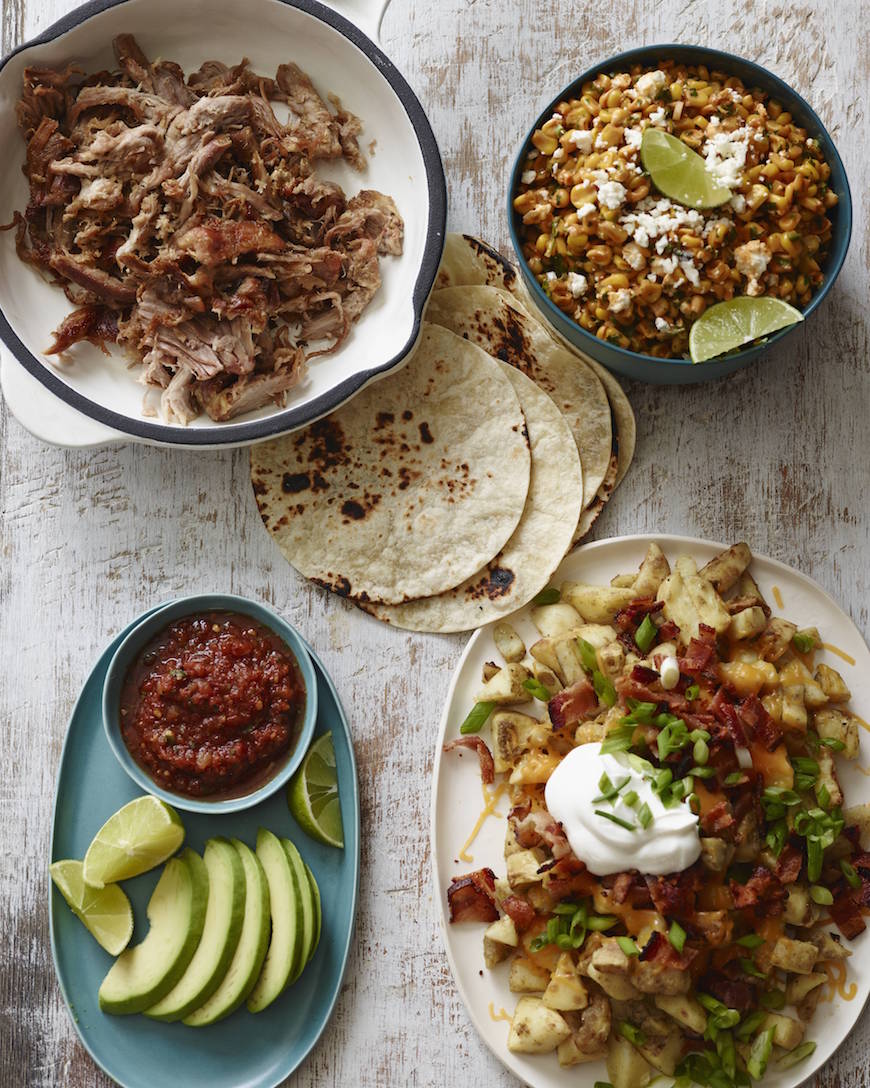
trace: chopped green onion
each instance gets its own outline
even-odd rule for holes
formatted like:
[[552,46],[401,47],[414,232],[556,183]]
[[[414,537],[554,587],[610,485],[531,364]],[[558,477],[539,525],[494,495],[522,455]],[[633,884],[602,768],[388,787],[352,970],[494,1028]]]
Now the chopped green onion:
[[601,755],[612,753],[626,751],[631,747],[635,726],[633,725],[620,725],[614,729],[610,730],[601,744],[600,751]]
[[639,800],[639,796],[635,790],[631,790],[624,795],[622,799],[625,804],[629,807],[634,808]]
[[740,772],[733,772],[728,774],[724,780],[723,785],[727,787],[736,785],[741,783],[745,776]]
[[591,932],[605,931],[613,927],[618,922],[618,918],[614,916],[603,915],[599,916],[594,915],[588,918],[587,927]]
[[465,735],[478,733],[489,717],[495,707],[495,702],[487,701],[476,703],[463,722],[460,727],[460,733]]
[[617,1032],[634,1045],[638,1046],[642,1046],[646,1039],[644,1032],[629,1022],[624,1021],[617,1024]]
[[659,793],[673,782],[673,773],[668,767],[657,771],[653,784],[653,791]]
[[742,957],[739,960],[740,966],[744,973],[752,977],[763,979],[767,977],[757,966],[754,961],[748,958]]
[[807,839],[807,864],[808,878],[814,882],[819,879],[821,874],[823,855],[823,849],[820,843],[817,839]]
[[738,1039],[743,1040],[750,1038],[766,1019],[767,1013],[763,1010],[757,1010],[749,1015],[740,1024],[735,1033]]
[[696,996],[700,1004],[709,1012],[715,1013],[726,1010],[727,1006],[713,996],[703,992],[698,992]]
[[592,673],[598,668],[595,648],[586,640],[578,637],[577,641],[582,665],[586,671]]
[[765,803],[786,805],[790,807],[800,803],[800,796],[794,791],[784,787],[773,786],[765,788],[762,794],[762,802]]
[[612,790],[613,788],[612,782],[605,771],[601,776],[598,783],[598,788],[602,793],[606,793]]
[[632,699],[628,699],[627,703],[631,713],[622,721],[648,725],[658,705],[651,702],[644,702]]
[[[599,788],[602,789],[602,793],[594,798],[591,803],[595,804],[613,800],[620,792],[631,780],[631,776],[627,776],[619,783],[615,786],[611,783],[608,776],[605,773],[599,781]],[[601,785],[606,780],[606,786]]]
[[815,648],[816,644],[815,636],[807,632],[797,631],[792,639],[792,643],[797,650],[801,653],[808,653]]
[[691,792],[686,799],[686,804],[693,813],[697,815],[700,813],[700,799],[698,794],[694,792]]
[[557,904],[552,908],[552,913],[562,916],[573,916],[578,910],[578,905],[569,901],[565,901]]
[[776,1064],[779,1069],[788,1069],[804,1060],[815,1052],[817,1045],[815,1041],[810,1040],[803,1043],[794,1049],[785,1053],[777,1060]]
[[626,956],[630,957],[639,955],[639,950],[634,940],[626,936],[617,936],[616,941]]
[[555,939],[555,943],[560,949],[569,950],[573,948],[573,940],[569,934],[560,932]]
[[617,697],[615,688],[611,680],[598,670],[593,671],[593,687],[600,701],[609,707],[615,706]]
[[672,946],[680,953],[682,953],[687,937],[686,931],[680,926],[678,922],[673,921],[670,926],[668,934],[668,938]]
[[813,902],[819,905],[829,906],[835,901],[830,890],[820,885],[811,885],[809,891],[809,895]]
[[817,800],[822,809],[826,810],[830,807],[831,799],[830,793],[826,785],[823,783],[818,786],[816,792]]
[[786,1001],[786,995],[782,990],[776,989],[772,989],[761,993],[759,1000],[760,1004],[767,1009],[777,1011],[785,1007]]
[[647,653],[653,644],[657,636],[657,629],[649,615],[646,615],[637,630],[634,637],[637,645],[643,653]]
[[737,939],[735,943],[743,947],[753,950],[759,947],[765,943],[765,939],[759,935],[752,933]]
[[645,829],[649,827],[653,819],[653,814],[648,804],[645,801],[640,807],[637,812],[638,819],[642,827]]
[[689,734],[689,738],[693,743],[699,740],[709,741],[711,735],[707,730],[699,729],[694,729]]
[[807,757],[795,756],[791,760],[794,767],[798,772],[815,777],[817,777],[820,769],[819,764],[816,760]]
[[536,606],[542,606],[554,604],[559,602],[561,598],[561,593],[556,587],[547,587],[539,592],[532,600],[532,604]]
[[703,766],[708,762],[709,756],[709,747],[704,739],[700,738],[695,741],[693,749],[693,758],[696,764]]
[[688,686],[685,692],[685,697],[687,701],[692,701],[698,697],[700,693],[700,689],[699,685],[695,683]]
[[851,888],[856,889],[861,887],[862,882],[860,877],[854,867],[843,858],[840,862],[840,868],[844,877]]
[[597,809],[595,809],[594,814],[598,816],[609,820],[615,824],[629,831],[635,832],[636,826],[622,819],[614,814]]
[[746,1064],[749,1075],[755,1080],[759,1080],[764,1076],[773,1048],[773,1040],[776,1028],[771,1027],[757,1036],[752,1045],[749,1058]]
[[708,779],[716,775],[716,769],[708,766],[699,766],[695,765],[689,770],[688,775],[698,777],[704,779]]
[[842,751],[845,747],[844,742],[834,737],[825,737],[819,738],[820,743],[835,751]]
[[549,702],[550,698],[550,693],[546,687],[538,680],[530,677],[523,682],[523,686],[534,698],[544,702]]

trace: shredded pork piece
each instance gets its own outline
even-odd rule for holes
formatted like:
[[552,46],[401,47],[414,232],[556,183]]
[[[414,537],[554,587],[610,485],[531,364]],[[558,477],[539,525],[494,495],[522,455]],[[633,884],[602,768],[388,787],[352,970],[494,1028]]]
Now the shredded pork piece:
[[[18,255],[60,286],[78,308],[60,324],[47,354],[61,354],[80,341],[119,343],[141,368],[140,381],[161,391],[161,414],[183,425],[204,411],[214,420],[226,420],[273,402],[283,405],[287,392],[304,377],[306,360],[336,350],[382,285],[378,257],[402,254],[403,222],[391,197],[366,189],[347,199],[341,188],[314,173],[317,161],[343,159],[359,171],[366,165],[357,141],[362,124],[334,98],[325,103],[307,75],[293,63],[281,64],[273,80],[250,71],[247,59],[232,67],[210,60],[188,78],[172,61],[149,62],[132,35],[121,35],[113,42],[119,69],[87,77],[72,64],[61,70],[26,68],[16,115],[27,146],[24,170],[31,188],[27,210],[12,217]],[[286,125],[277,119],[275,102],[290,111]]]

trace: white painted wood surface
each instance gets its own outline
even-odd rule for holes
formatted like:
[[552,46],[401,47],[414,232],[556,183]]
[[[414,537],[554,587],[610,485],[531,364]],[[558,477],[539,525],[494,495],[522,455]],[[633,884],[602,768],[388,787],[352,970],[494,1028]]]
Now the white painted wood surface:
[[[302,581],[283,560],[261,526],[249,486],[246,453],[173,453],[137,447],[73,454],[40,445],[0,408],[0,647],[0,710],[4,753],[0,795],[0,1083],[4,1088],[108,1085],[78,1042],[54,978],[47,936],[46,875],[52,791],[67,717],[93,660],[111,636],[148,605],[177,593],[216,588],[263,598],[296,624],[321,653],[349,710],[360,768],[364,829],[361,905],[355,951],[334,1019],[309,1060],[290,1081],[294,1086],[507,1086],[517,1083],[480,1044],[454,991],[436,922],[428,854],[429,774],[439,710],[464,639],[408,635],[387,629]],[[655,530],[751,542],[753,548],[795,565],[820,581],[868,633],[868,484],[870,480],[870,324],[868,320],[870,9],[867,0],[747,3],[730,0],[628,0],[612,6],[565,0],[394,0],[382,27],[382,44],[420,95],[440,142],[449,179],[451,228],[477,232],[507,250],[504,187],[513,152],[539,106],[583,67],[626,47],[675,39],[721,47],[765,63],[804,94],[830,127],[852,180],[856,225],[847,265],[822,311],[758,368],[701,388],[629,387],[640,429],[636,463],[594,531],[596,537]],[[2,0],[2,50],[32,36],[75,5],[71,0]],[[826,1087],[867,1085],[870,1033],[866,1018],[819,1079]],[[7,163],[18,161],[17,149],[4,149]]]

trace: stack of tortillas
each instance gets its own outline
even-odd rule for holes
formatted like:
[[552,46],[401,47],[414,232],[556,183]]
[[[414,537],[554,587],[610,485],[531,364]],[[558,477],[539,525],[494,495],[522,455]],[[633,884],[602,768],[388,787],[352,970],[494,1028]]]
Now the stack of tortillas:
[[413,630],[445,632],[470,629],[515,611],[543,589],[566,553],[586,533],[626,471],[634,453],[634,416],[620,386],[604,369],[556,340],[517,298],[521,283],[510,265],[496,252],[468,235],[449,235],[418,347],[404,368],[369,387],[329,417],[279,440],[251,448],[252,481],[262,519],[288,560],[307,577],[349,599],[382,621]]

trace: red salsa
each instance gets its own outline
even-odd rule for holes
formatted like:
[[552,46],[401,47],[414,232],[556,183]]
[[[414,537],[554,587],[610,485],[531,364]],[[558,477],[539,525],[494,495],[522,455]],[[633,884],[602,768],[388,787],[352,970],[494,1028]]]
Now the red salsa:
[[187,617],[171,624],[146,646],[128,672],[121,691],[121,736],[134,759],[162,788],[181,794],[219,799],[247,794],[259,788],[280,769],[298,739],[307,695],[295,657],[283,641],[269,629],[246,616],[226,611]]

